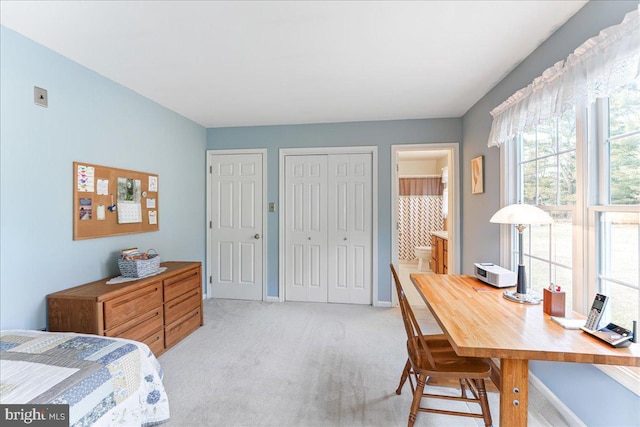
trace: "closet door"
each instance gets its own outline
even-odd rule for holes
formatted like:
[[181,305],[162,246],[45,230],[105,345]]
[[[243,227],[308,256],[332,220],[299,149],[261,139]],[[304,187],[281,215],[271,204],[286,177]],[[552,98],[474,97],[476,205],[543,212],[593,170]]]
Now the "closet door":
[[372,262],[372,154],[328,155],[328,202],[328,302],[366,304],[372,304]]
[[285,221],[285,284],[286,300],[293,301],[327,302],[327,155],[285,156],[285,188],[286,192]]

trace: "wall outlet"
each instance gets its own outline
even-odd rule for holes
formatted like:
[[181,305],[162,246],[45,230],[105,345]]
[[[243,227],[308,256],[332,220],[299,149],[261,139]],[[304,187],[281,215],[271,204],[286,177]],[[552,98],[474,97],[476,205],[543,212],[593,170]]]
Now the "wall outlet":
[[44,107],[48,107],[48,97],[47,90],[36,86],[34,86],[34,103],[37,105]]

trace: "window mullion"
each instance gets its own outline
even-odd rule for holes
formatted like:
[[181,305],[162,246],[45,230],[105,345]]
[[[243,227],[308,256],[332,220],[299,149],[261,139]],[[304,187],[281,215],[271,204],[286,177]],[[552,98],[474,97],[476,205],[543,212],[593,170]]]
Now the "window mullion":
[[[500,161],[502,168],[501,180],[502,180],[501,207],[518,202],[521,198],[519,191],[518,183],[522,181],[522,176],[518,176],[519,164],[520,158],[519,151],[516,147],[520,145],[521,136],[517,138],[517,144],[506,144],[500,147]],[[510,269],[513,264],[513,254],[514,250],[513,233],[514,227],[501,226],[500,231],[500,244],[501,248],[500,255],[500,264]]]
[[592,137],[596,135],[592,130],[593,121],[589,120],[591,110],[584,106],[576,106],[576,197],[573,222],[576,232],[572,235],[573,249],[573,309],[584,314],[587,313],[590,295],[593,295],[595,280],[590,279],[591,274],[595,274],[595,270],[591,273],[592,263],[588,262],[590,254],[589,245],[592,240],[589,235],[590,225],[587,197],[591,191],[590,177],[589,172],[594,169],[589,166],[592,156]]
[[609,105],[606,99],[597,99],[595,106],[595,114],[597,138],[598,149],[597,153],[598,181],[597,202],[594,204],[602,205],[606,205],[610,204],[610,193],[609,189],[610,169],[610,160],[609,151],[610,147],[609,134]]
[[540,176],[540,165],[539,154],[540,150],[538,150],[538,145],[540,142],[538,138],[538,129],[536,126],[536,142],[534,146],[535,150],[533,154],[536,160],[535,164],[536,176],[536,192],[534,201],[536,206],[540,204],[540,185],[538,181],[538,177]]
[[560,205],[560,167],[559,144],[560,136],[560,123],[558,118],[555,119],[555,156],[554,154],[556,167],[555,171],[556,173],[555,186],[555,205],[558,206]]

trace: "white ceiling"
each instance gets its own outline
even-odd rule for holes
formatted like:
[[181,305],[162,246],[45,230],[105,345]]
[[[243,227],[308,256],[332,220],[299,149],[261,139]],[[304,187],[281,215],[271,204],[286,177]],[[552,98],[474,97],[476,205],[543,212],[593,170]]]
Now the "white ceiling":
[[276,1],[227,2],[223,1],[0,1],[0,23],[206,127],[314,123],[449,117],[461,117],[466,111],[584,5],[587,1],[412,1],[408,2]]

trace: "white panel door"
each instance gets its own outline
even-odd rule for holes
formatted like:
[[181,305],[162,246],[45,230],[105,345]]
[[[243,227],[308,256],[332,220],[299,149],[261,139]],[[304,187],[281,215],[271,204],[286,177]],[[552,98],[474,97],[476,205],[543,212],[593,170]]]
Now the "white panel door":
[[360,154],[328,155],[328,302],[363,304],[372,304],[372,154]]
[[308,156],[285,156],[285,185],[286,197],[285,204],[285,292],[286,300],[293,301],[327,302],[327,216],[326,212],[327,188],[327,155],[310,155]]
[[212,270],[212,297],[236,299],[262,300],[263,290],[263,253],[263,236],[262,223],[263,207],[262,154],[217,154],[212,156],[211,180],[212,221],[211,226]]

